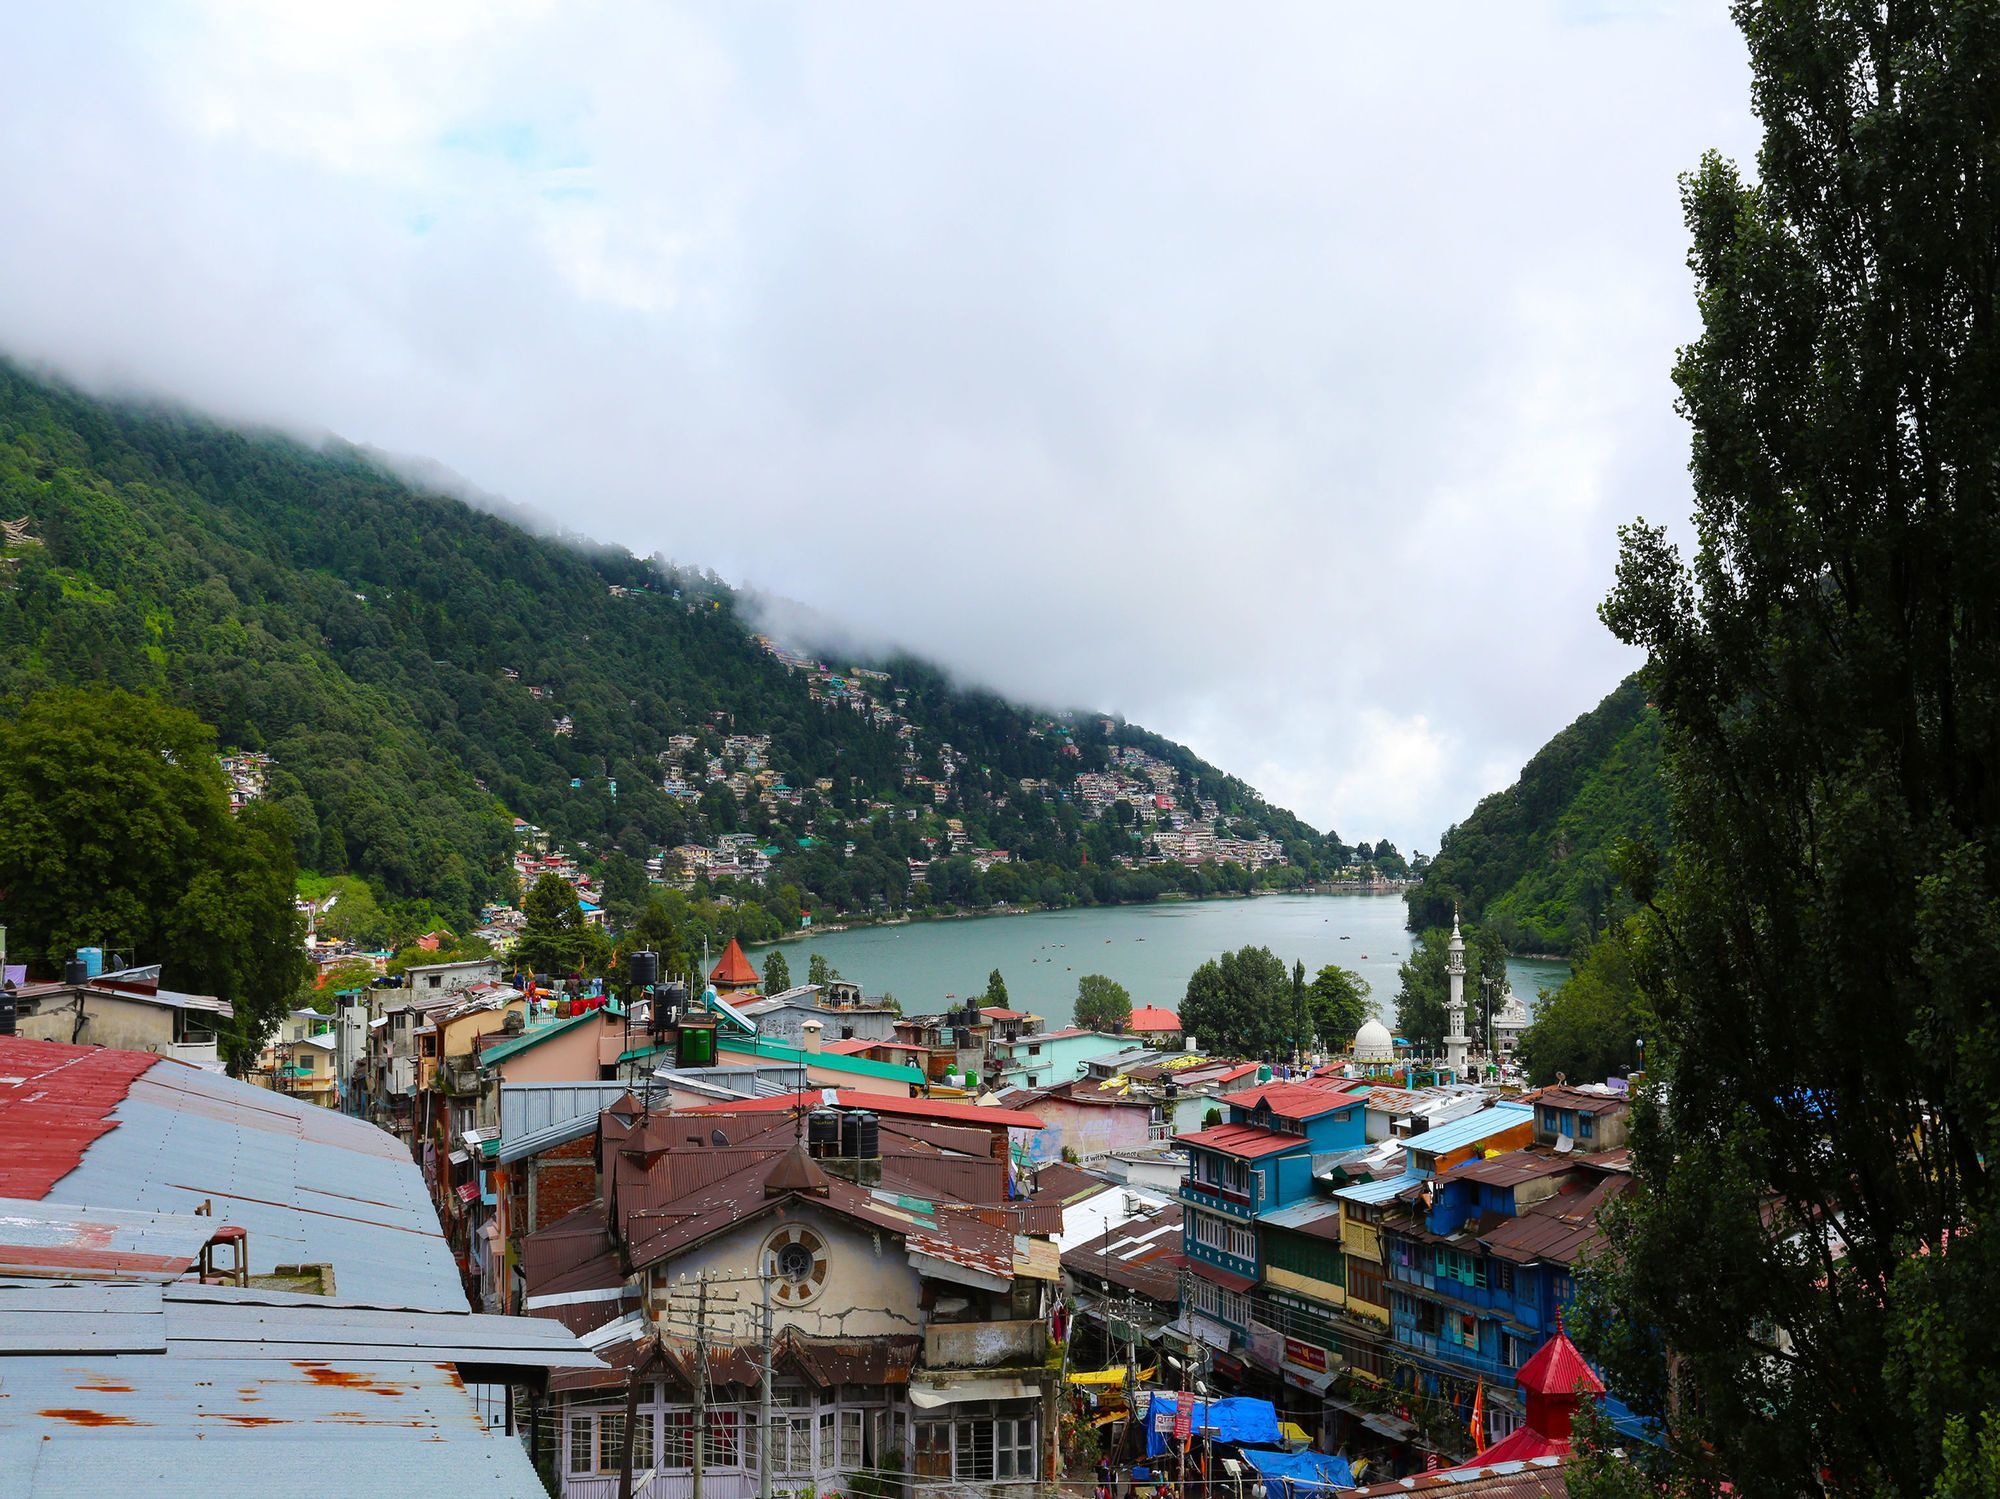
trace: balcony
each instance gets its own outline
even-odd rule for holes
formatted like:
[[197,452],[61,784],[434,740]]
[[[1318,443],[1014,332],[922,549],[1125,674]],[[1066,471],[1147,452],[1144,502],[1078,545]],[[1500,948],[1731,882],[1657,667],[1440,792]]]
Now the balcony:
[[1039,1318],[974,1322],[933,1322],[926,1327],[924,1338],[924,1363],[929,1369],[962,1369],[1040,1366],[1047,1358],[1048,1334],[1046,1322]]

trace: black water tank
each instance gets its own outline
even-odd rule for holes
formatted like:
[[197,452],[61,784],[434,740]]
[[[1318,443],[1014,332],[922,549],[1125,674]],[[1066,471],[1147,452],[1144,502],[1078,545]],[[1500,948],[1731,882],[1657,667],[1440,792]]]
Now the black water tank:
[[17,1034],[18,1003],[14,985],[8,983],[0,986],[0,1037]]
[[853,1157],[857,1154],[858,1136],[858,1116],[851,1112],[842,1112],[839,1121],[839,1154],[843,1157]]
[[807,1132],[809,1152],[813,1157],[826,1157],[839,1155],[841,1146],[841,1117],[838,1111],[830,1109],[815,1109],[808,1115]]
[[89,972],[87,963],[80,959],[72,959],[66,962],[64,970],[64,984],[72,986],[80,986],[89,982]]
[[669,982],[657,987],[654,994],[651,1011],[651,1027],[655,1035],[663,1034],[668,1026],[677,1020],[686,1008],[687,995],[686,986],[677,982]]
[[658,979],[658,954],[649,950],[640,950],[628,954],[628,976],[630,984],[638,988],[649,988],[656,984]]
[[880,1158],[879,1129],[878,1116],[871,1112],[861,1112],[850,1116],[854,1122],[855,1136],[854,1149],[850,1152],[856,1159],[873,1160]]

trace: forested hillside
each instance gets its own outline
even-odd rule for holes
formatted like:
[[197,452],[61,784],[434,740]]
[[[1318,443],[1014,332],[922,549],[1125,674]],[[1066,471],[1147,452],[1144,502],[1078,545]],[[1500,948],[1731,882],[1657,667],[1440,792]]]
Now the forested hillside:
[[1659,717],[1634,677],[1555,737],[1528,762],[1514,786],[1483,799],[1469,818],[1448,830],[1420,885],[1406,893],[1412,931],[1449,924],[1456,901],[1467,918],[1495,928],[1513,953],[1578,953],[1622,913],[1609,858],[1620,840],[1640,835],[1662,837],[1666,824],[1666,799],[1661,773]]
[[[0,590],[0,698],[12,706],[47,685],[110,683],[186,705],[219,731],[221,746],[271,755],[266,797],[288,815],[302,869],[367,876],[387,900],[453,920],[508,892],[515,815],[632,873],[649,854],[741,828],[778,850],[774,880],[836,909],[895,906],[910,898],[908,859],[936,853],[949,816],[963,844],[1011,849],[1016,863],[928,896],[976,903],[1003,894],[1060,901],[1133,898],[1195,876],[1108,867],[1133,847],[1131,829],[1079,809],[1064,791],[1131,743],[1172,761],[1183,797],[1210,799],[1235,832],[1278,837],[1308,871],[1346,851],[1175,744],[1091,715],[1035,715],[911,661],[870,663],[893,677],[898,725],[824,696],[751,636],[732,592],[712,577],[537,535],[455,499],[414,489],[358,450],[242,433],[175,412],[105,405],[0,363],[0,515],[27,520],[28,541],[8,546]],[[729,735],[769,736],[762,758],[795,800],[774,809],[715,789],[670,791]],[[911,786],[923,771],[947,790]]]

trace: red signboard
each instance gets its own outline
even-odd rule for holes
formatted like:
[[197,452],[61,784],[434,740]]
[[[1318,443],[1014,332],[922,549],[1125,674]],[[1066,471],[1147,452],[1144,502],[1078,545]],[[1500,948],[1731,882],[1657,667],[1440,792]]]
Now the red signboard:
[[1173,1431],[1174,1440],[1185,1442],[1191,1437],[1194,1398],[1192,1394],[1184,1392],[1178,1395]]
[[1287,1363],[1319,1373],[1326,1373],[1328,1368],[1328,1356],[1325,1349],[1286,1338],[1284,1346],[1284,1358]]

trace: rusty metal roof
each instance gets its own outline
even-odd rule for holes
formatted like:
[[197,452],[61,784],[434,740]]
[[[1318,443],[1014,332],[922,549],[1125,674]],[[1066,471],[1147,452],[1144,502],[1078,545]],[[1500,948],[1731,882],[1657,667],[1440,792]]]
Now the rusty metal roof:
[[[306,1471],[317,1494],[372,1494],[390,1471],[404,1484],[529,1494],[539,1487],[519,1443],[487,1433],[461,1380],[536,1379],[552,1367],[595,1362],[560,1323],[471,1315],[420,1176],[403,1146],[373,1127],[297,1100],[151,1056],[0,1038],[0,1172],[17,1197],[38,1199],[10,1204],[11,1275],[67,1257],[64,1282],[0,1285],[0,1494],[12,1499],[93,1491],[266,1498]],[[339,1298],[164,1280],[220,1227],[242,1228],[251,1273],[268,1275],[280,1265],[331,1264]],[[273,1437],[282,1437],[283,1469],[272,1467]]]
[[1379,1496],[1418,1494],[1445,1499],[1569,1499],[1564,1471],[1566,1459],[1557,1455],[1484,1466],[1471,1466],[1376,1483],[1338,1492],[1345,1499],[1375,1499]]
[[1182,1250],[1182,1210],[1178,1204],[1169,1204],[1148,1215],[1114,1227],[1100,1237],[1062,1252],[1063,1267],[1074,1273],[1105,1280],[1159,1303],[1176,1303],[1178,1296],[1178,1272],[1186,1262]]

